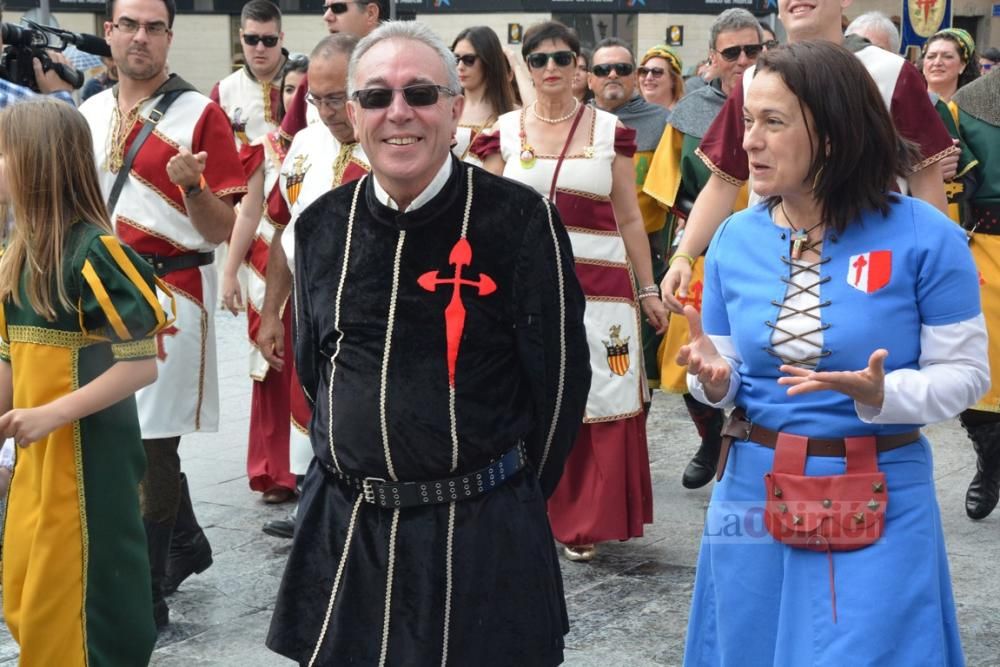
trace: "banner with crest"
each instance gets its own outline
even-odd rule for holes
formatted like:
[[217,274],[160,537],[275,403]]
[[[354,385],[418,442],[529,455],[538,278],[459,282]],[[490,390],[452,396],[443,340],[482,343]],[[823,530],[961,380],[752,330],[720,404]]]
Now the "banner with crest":
[[952,21],[952,0],[903,0],[901,39],[901,52],[906,55],[911,46],[921,49],[928,38],[941,29],[951,27]]

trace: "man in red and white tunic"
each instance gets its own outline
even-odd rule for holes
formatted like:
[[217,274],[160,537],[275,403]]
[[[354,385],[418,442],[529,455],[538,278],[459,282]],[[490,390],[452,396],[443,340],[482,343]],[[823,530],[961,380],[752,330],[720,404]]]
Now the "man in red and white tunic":
[[244,66],[218,82],[211,91],[210,97],[223,108],[230,120],[237,146],[250,143],[277,128],[280,122],[281,78],[287,54],[283,48],[283,33],[281,29],[281,13],[278,7],[268,0],[251,0],[242,8],[241,17],[240,37],[245,62]]
[[176,302],[176,322],[158,335],[158,381],[135,395],[148,464],[142,487],[143,512],[149,546],[156,620],[160,628],[169,621],[163,591],[211,565],[211,549],[195,519],[186,483],[182,485],[178,452],[180,437],[191,432],[217,430],[219,401],[212,306],[217,294],[214,248],[229,236],[234,220],[233,203],[245,190],[242,168],[232,140],[228,119],[222,109],[175,74],[168,75],[165,66],[172,35],[174,4],[163,0],[114,0],[104,32],[120,74],[119,85],[89,99],[80,109],[90,125],[102,190],[109,196],[135,140],[145,122],[166,92],[183,91],[158,121],[136,155],[111,214],[118,236],[153,264],[157,272],[172,289]]
[[[346,114],[348,60],[358,39],[348,33],[324,37],[310,55],[307,101],[317,109],[321,122],[310,125],[296,134],[269,198],[267,215],[276,231],[271,238],[266,275],[266,288],[259,314],[248,311],[248,317],[258,318],[256,347],[271,367],[270,373],[284,373],[286,364],[291,365],[292,359],[285,355],[285,341],[291,341],[291,308],[287,307],[292,288],[291,251],[294,244],[294,220],[310,203],[333,188],[358,179],[370,170],[368,161],[355,136]],[[290,471],[298,475],[304,475],[312,458],[308,429],[311,413],[293,369],[291,375],[291,426],[288,446]],[[294,527],[294,512],[290,517],[268,522],[263,529],[270,535],[291,538]]]
[[[947,203],[944,190],[941,161],[955,152],[948,132],[929,101],[923,79],[914,67],[899,56],[872,45],[866,40],[852,35],[845,40],[841,32],[840,14],[852,0],[778,0],[779,16],[791,42],[822,40],[842,44],[862,61],[875,82],[900,134],[920,147],[921,158],[905,183],[900,183],[901,191],[926,201],[947,213]],[[745,91],[754,75],[755,68],[751,67],[744,72],[743,86],[735,88],[701,142],[697,153],[713,173],[698,197],[687,221],[684,235],[661,285],[664,301],[672,311],[681,312],[681,303],[673,297],[686,298],[691,274],[690,257],[698,257],[706,248],[719,225],[731,212],[740,187],[751,178],[748,156],[742,147],[744,128],[743,111]]]

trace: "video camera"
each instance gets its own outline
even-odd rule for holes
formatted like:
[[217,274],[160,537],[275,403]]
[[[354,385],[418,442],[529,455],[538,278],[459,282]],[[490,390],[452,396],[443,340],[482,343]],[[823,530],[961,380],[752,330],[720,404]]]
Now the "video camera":
[[71,44],[81,51],[99,56],[111,57],[110,47],[103,38],[92,35],[75,33],[25,20],[26,27],[8,23],[0,23],[0,35],[5,48],[0,63],[0,77],[16,84],[39,91],[32,63],[33,58],[38,58],[42,65],[43,71],[55,70],[62,79],[76,88],[81,88],[84,78],[83,73],[70,66],[52,62],[45,50],[63,51]]

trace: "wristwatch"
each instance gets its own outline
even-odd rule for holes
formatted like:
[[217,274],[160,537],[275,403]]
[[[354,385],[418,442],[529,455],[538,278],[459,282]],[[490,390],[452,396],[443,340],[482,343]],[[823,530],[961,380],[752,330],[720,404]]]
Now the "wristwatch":
[[181,189],[184,196],[187,197],[191,197],[201,192],[207,185],[207,184],[203,174],[199,178],[199,182],[195,185],[190,186]]

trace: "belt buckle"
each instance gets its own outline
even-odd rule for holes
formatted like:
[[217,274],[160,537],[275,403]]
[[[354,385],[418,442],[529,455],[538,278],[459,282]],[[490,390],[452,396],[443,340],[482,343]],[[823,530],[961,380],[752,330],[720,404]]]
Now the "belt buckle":
[[743,441],[749,441],[751,434],[753,426],[753,422],[749,417],[745,417],[740,424],[745,428],[744,432],[740,438]]
[[371,504],[376,504],[374,488],[372,486],[372,482],[383,483],[387,482],[384,478],[370,477],[365,477],[362,481],[362,489],[365,501]]

